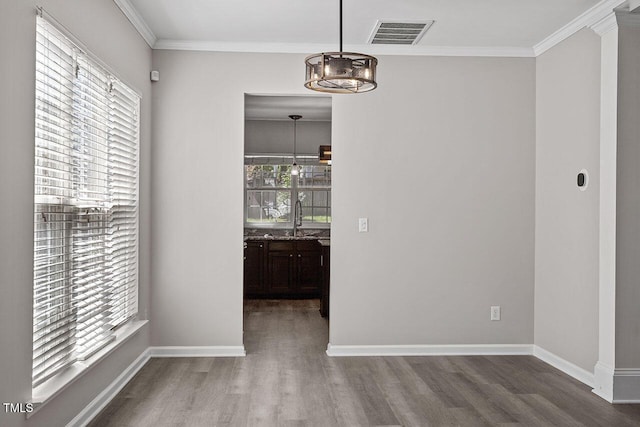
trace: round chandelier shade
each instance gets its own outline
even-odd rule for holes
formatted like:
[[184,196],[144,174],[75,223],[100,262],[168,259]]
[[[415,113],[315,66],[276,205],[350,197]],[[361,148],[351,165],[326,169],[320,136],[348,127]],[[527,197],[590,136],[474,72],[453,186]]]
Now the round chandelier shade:
[[376,76],[377,58],[363,54],[347,52],[327,52],[308,56],[305,60],[306,68],[306,76],[305,87],[312,90],[333,93],[358,93],[370,91],[377,87]]
[[304,84],[306,88],[316,91],[332,93],[361,93],[371,91],[377,87],[376,78],[377,59],[375,57],[359,53],[343,52],[342,27],[342,0],[340,0],[340,18],[340,41],[339,52],[327,52],[311,55],[305,58],[306,72],[306,79]]

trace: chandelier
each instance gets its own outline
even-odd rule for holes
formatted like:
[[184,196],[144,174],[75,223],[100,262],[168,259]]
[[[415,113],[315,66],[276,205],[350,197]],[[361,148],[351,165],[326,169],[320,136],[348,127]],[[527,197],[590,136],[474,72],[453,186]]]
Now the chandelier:
[[359,53],[343,52],[342,27],[342,0],[340,0],[340,52],[327,52],[310,55],[305,59],[306,69],[306,76],[305,87],[316,91],[334,93],[358,93],[370,91],[377,87],[376,74],[377,59],[375,57]]

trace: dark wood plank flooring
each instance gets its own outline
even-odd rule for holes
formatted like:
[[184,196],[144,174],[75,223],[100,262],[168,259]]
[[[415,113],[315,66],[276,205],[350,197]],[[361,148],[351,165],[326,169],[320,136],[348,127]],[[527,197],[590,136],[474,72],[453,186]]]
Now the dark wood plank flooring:
[[318,313],[318,300],[250,300],[245,302],[245,358],[152,358],[90,425],[95,426],[452,426],[640,426],[640,405],[611,405],[593,394],[586,386],[532,356],[410,357],[328,357],[325,353],[328,336],[327,322]]

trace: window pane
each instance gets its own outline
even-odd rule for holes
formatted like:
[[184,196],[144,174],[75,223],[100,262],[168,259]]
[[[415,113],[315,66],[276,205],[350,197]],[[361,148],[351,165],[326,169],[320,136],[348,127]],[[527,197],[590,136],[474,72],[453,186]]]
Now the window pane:
[[291,165],[279,165],[277,171],[277,175],[276,186],[283,188],[291,188]]
[[281,222],[288,222],[290,217],[291,195],[290,191],[253,190],[247,190],[247,222],[258,223]]
[[262,170],[260,165],[246,165],[245,168],[247,188],[252,188],[259,187],[258,183],[261,178],[261,174]]
[[306,165],[301,167],[299,182],[300,187],[331,187],[331,166]]
[[310,224],[317,223],[326,224],[331,222],[330,211],[330,191],[324,190],[306,190],[298,192],[298,195],[302,205],[303,222],[306,224]]
[[245,171],[247,183],[247,188],[291,188],[291,165],[245,165]]

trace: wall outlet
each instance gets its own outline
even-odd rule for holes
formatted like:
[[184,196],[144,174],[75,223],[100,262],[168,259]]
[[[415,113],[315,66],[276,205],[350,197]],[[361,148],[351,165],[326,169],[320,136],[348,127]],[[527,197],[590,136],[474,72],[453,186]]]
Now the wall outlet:
[[491,306],[491,314],[490,319],[493,321],[499,321],[501,317],[501,311],[500,306]]
[[359,218],[358,227],[359,225],[359,232],[368,232],[368,218]]

